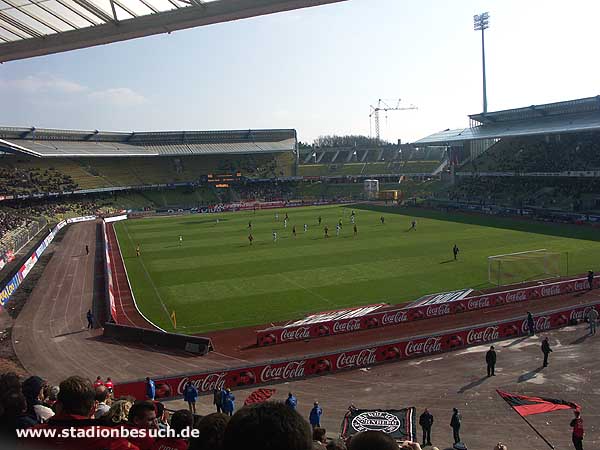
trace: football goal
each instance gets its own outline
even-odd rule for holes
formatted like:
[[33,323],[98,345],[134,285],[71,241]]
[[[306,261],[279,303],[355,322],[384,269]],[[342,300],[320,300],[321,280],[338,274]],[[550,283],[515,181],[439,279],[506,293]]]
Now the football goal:
[[491,256],[488,257],[488,279],[490,283],[497,285],[502,285],[513,284],[521,282],[556,277],[560,276],[560,271],[561,253],[552,252],[542,248],[537,250],[527,251]]

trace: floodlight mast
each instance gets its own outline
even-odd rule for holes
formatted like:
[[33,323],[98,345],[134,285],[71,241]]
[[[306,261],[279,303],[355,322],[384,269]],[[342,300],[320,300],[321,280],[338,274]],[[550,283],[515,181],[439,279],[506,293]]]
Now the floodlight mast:
[[483,112],[486,113],[487,111],[487,104],[486,81],[485,54],[485,48],[484,31],[489,28],[489,12],[485,12],[478,15],[474,15],[474,31],[481,31],[482,45],[482,62],[483,84]]

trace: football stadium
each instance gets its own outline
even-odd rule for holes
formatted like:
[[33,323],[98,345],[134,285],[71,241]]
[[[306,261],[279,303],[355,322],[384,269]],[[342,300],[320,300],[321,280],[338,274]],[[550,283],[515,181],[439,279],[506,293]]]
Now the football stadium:
[[[466,127],[434,131],[411,142],[381,139],[379,113],[412,109],[380,103],[371,107],[377,135],[327,133],[310,142],[297,128],[274,128],[116,131],[0,125],[0,422],[5,448],[134,449],[375,449],[493,449],[597,448],[600,444],[596,329],[600,306],[600,95],[487,111],[484,58],[484,111],[463,116]],[[351,9],[354,1],[253,1],[63,0],[47,2],[0,0],[0,63],[21,60],[179,30],[299,10],[328,4],[332,14],[339,3]],[[474,28],[484,36],[489,15],[476,15]]]

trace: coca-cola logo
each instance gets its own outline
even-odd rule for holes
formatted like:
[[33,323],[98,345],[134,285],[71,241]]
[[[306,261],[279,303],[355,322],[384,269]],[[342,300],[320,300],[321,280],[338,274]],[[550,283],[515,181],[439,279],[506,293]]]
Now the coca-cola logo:
[[334,322],[333,329],[333,333],[342,333],[355,331],[360,330],[360,319],[353,319],[348,321],[340,321]]
[[586,318],[589,312],[589,311],[594,308],[588,307],[587,308],[580,310],[572,310],[570,314],[570,320],[582,320]]
[[560,286],[558,285],[553,285],[549,286],[543,286],[541,289],[541,295],[542,297],[558,295],[561,293],[560,290]]
[[498,326],[491,326],[481,330],[480,328],[479,330],[473,329],[468,332],[466,340],[468,344],[482,343],[494,341],[499,339],[499,335]]
[[508,292],[506,295],[506,302],[508,303],[524,301],[528,299],[528,296],[526,291],[517,291],[515,292]]
[[579,280],[574,282],[574,290],[584,290],[588,288],[588,282],[583,280]]
[[390,434],[395,432],[401,427],[401,422],[398,417],[389,413],[381,411],[371,411],[367,412],[363,412],[352,419],[352,426],[357,432],[370,431],[379,431]]
[[385,313],[382,318],[382,325],[388,325],[395,324],[403,322],[406,322],[408,319],[407,313],[403,311],[398,311],[394,313]]
[[450,314],[450,308],[448,304],[444,302],[444,304],[428,306],[426,310],[426,316],[428,317],[432,317],[445,315]]
[[376,350],[377,349],[373,348],[361,350],[359,353],[349,354],[343,353],[338,356],[336,363],[337,368],[340,369],[354,367],[358,367],[371,365],[376,363]]
[[286,341],[301,340],[305,339],[310,338],[310,327],[300,327],[295,329],[284,329],[281,334],[281,341]]
[[429,354],[439,352],[442,350],[441,341],[441,337],[431,337],[421,341],[409,341],[405,348],[405,354],[407,357],[412,355],[423,354]]
[[188,381],[191,381],[192,385],[200,392],[208,392],[212,391],[216,389],[220,390],[224,387],[226,374],[224,371],[219,373],[210,374],[205,377],[191,380],[187,377],[182,378],[179,383],[177,389],[177,395],[183,395],[184,389]]
[[467,308],[470,310],[480,309],[489,307],[490,305],[489,297],[482,297],[478,298],[474,298],[469,300],[467,304]]
[[[550,316],[539,316],[534,319],[535,331],[541,331],[550,330],[551,326]],[[527,319],[525,319],[522,323],[521,329],[523,333],[528,333],[529,329]]]
[[262,370],[260,376],[261,382],[284,379],[283,380],[298,378],[304,376],[304,367],[305,361],[298,361],[290,362],[284,365],[276,366],[267,365]]

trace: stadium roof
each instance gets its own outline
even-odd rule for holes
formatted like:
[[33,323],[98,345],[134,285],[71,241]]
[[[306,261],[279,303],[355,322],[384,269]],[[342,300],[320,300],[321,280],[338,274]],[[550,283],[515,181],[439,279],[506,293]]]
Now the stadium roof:
[[339,2],[347,0],[0,0],[0,62],[15,60],[83,48],[184,29],[326,4]]
[[502,111],[479,114],[468,116],[475,122],[480,124],[469,128],[453,129],[448,129],[431,135],[414,142],[414,145],[444,145],[466,141],[488,139],[554,134],[583,132],[590,131],[600,131],[600,96],[581,99]]
[[120,157],[143,156],[184,156],[218,154],[240,154],[294,151],[297,143],[296,131],[292,129],[270,130],[198,131],[134,132],[129,133],[115,132],[60,130],[25,128],[0,128],[0,152],[23,154],[38,157]]

